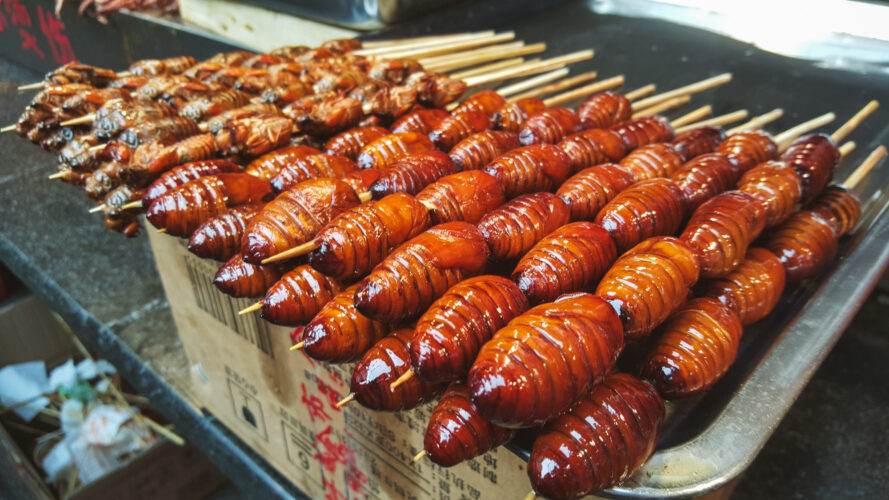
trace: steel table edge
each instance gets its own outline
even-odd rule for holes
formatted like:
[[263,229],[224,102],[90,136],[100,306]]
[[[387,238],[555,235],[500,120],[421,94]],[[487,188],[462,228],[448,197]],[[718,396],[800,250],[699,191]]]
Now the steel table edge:
[[148,398],[156,410],[175,426],[175,430],[200,449],[214,465],[234,483],[245,496],[252,498],[305,498],[304,494],[291,483],[281,480],[261,457],[252,456],[219,426],[214,417],[201,414],[191,406],[159,375],[151,369],[109,328],[82,307],[49,276],[36,266],[6,237],[0,233],[0,259],[26,286],[64,319],[78,338],[93,352],[113,363],[124,378],[141,394]]
[[[728,483],[747,469],[846,329],[889,265],[889,200],[884,196],[873,223],[859,244],[834,270],[831,275],[775,343],[753,372],[710,426],[695,438],[678,446],[657,451],[636,474],[620,486],[608,490],[600,495],[615,498],[686,498],[699,496],[714,491]],[[754,402],[777,392],[787,394],[779,404],[765,406]],[[844,303],[853,305],[838,311],[828,303],[838,296],[844,297]],[[755,419],[767,421],[766,433],[759,424],[750,423],[752,412],[760,413]],[[787,363],[788,358],[808,355],[805,363]]]

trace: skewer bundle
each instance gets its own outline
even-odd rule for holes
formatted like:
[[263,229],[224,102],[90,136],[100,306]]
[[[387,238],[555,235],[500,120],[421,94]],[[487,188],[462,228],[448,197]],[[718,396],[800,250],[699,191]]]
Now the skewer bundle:
[[[148,220],[167,233],[188,238],[191,252],[225,262],[214,282],[232,296],[266,296],[241,314],[257,311],[273,323],[305,327],[296,348],[323,362],[357,362],[348,398],[376,410],[405,410],[444,393],[430,421],[422,456],[449,467],[509,441],[515,428],[547,424],[534,445],[528,471],[536,491],[554,499],[591,494],[624,480],[644,463],[656,446],[664,416],[663,400],[708,390],[732,364],[744,326],[764,317],[775,305],[786,281],[811,277],[831,261],[839,238],[854,228],[861,210],[847,189],[826,188],[838,160],[853,150],[853,142],[836,147],[877,105],[873,102],[831,135],[800,136],[833,120],[830,113],[773,136],[758,129],[782,115],[777,109],[726,132],[716,127],[746,118],[746,111],[701,121],[711,110],[708,105],[669,122],[655,115],[687,102],[689,94],[729,81],[724,75],[650,97],[653,86],[622,94],[607,90],[624,83],[620,76],[545,99],[538,98],[594,79],[588,74],[564,80],[561,70],[499,89],[475,92],[461,102],[441,79],[397,59],[374,67],[381,77],[422,82],[430,107],[413,107],[419,87],[377,85],[372,96],[343,93],[292,101],[284,110],[271,101],[212,106],[206,88],[235,102],[241,89],[223,90],[202,81],[177,82],[168,107],[211,119],[196,124],[218,151],[223,142],[229,154],[190,158],[144,141],[149,132],[128,131],[133,151],[116,144],[102,146],[108,170],[121,169],[139,180],[113,209],[146,209]],[[431,39],[408,50],[333,42],[325,50],[405,57],[425,54],[424,68],[451,71],[460,60]],[[640,370],[641,379],[611,372],[626,341],[651,335],[659,338]],[[504,61],[490,73],[464,71],[465,84],[553,69],[553,61],[511,66]],[[494,53],[469,36],[460,41],[487,67]],[[149,154],[160,161],[126,171],[133,156]],[[490,260],[515,269],[510,276],[486,274]],[[291,138],[305,126],[328,142]],[[71,141],[73,158],[95,138]],[[143,112],[182,118],[159,104]],[[880,148],[861,167],[871,169],[886,151]],[[865,173],[860,169],[844,184],[851,190]],[[267,55],[279,58],[308,52],[295,49]],[[558,105],[586,96],[575,111]],[[155,126],[186,128],[185,121],[171,120]],[[253,158],[244,171],[221,156],[240,161]],[[201,133],[182,133],[182,140],[200,142]],[[595,437],[605,431],[621,439],[606,442]],[[764,231],[763,248],[751,246]],[[390,370],[369,370],[383,362]],[[250,74],[238,69],[236,82]]]

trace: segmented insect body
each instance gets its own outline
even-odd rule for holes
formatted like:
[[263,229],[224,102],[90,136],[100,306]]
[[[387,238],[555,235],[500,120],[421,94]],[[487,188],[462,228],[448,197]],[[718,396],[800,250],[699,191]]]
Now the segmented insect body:
[[409,409],[433,398],[442,392],[447,384],[440,383],[425,383],[414,376],[393,389],[389,386],[393,382],[410,369],[409,342],[413,333],[411,329],[401,329],[378,341],[363,357],[357,364],[354,369],[350,387],[357,401],[367,408],[379,411],[396,411]]
[[250,221],[261,209],[264,204],[248,204],[233,207],[221,215],[209,219],[200,226],[192,233],[188,243],[188,250],[197,256],[223,261],[227,260],[240,251],[242,237]]
[[513,102],[509,102],[500,108],[492,117],[492,128],[495,130],[503,130],[517,133],[521,130],[522,126],[528,118],[547,108],[541,100],[534,98],[523,98]]
[[361,149],[371,142],[391,133],[383,127],[375,126],[353,128],[340,133],[328,140],[325,146],[325,152],[332,155],[338,155],[343,156],[352,160],[357,160],[360,153]]
[[594,221],[608,232],[615,242],[619,252],[625,251],[631,247],[652,236],[669,235],[674,233],[679,229],[685,213],[685,205],[683,194],[677,184],[670,179],[656,178],[634,184],[618,194],[600,210]]
[[474,107],[465,109],[459,114],[455,111],[452,115],[442,120],[438,127],[428,133],[429,138],[437,148],[443,151],[450,151],[457,143],[473,134],[486,130],[490,127],[490,116],[482,110]]
[[630,172],[636,182],[663,177],[669,177],[682,167],[685,162],[684,157],[676,148],[667,143],[655,143],[639,147],[620,160],[619,164],[625,169]]
[[735,360],[742,334],[742,325],[735,313],[715,298],[694,298],[677,310],[660,329],[659,337],[643,363],[640,377],[651,382],[661,396],[667,399],[686,397],[707,390],[724,375]]
[[143,199],[143,206],[148,207],[157,197],[190,181],[209,175],[240,172],[241,168],[229,161],[220,159],[214,159],[187,163],[173,168],[163,173],[149,186]]
[[572,221],[592,220],[606,204],[613,200],[616,195],[632,185],[635,181],[633,176],[626,169],[619,165],[610,163],[604,163],[582,170],[564,182],[555,193],[568,205]]
[[721,278],[702,283],[700,296],[710,297],[720,301],[737,314],[742,324],[746,326],[763,318],[775,307],[785,287],[785,272],[780,260],[771,252],[763,248],[750,248],[738,268]]
[[378,201],[349,209],[335,218],[318,233],[316,238],[317,248],[309,254],[309,263],[322,273],[346,281],[357,279],[365,275],[384,259],[392,249],[418,235],[430,225],[428,209],[413,197],[402,193],[397,193],[385,197]]
[[277,265],[264,266],[251,264],[243,261],[240,254],[234,254],[219,270],[213,280],[214,285],[222,292],[234,297],[261,297],[283,274],[283,269]]
[[262,301],[261,316],[271,323],[282,325],[291,326],[305,325],[331,300],[345,288],[339,281],[321,274],[308,265],[302,265],[286,273],[274,284],[267,291]]
[[781,156],[781,160],[786,162],[796,170],[802,181],[803,187],[803,203],[807,204],[816,198],[824,189],[832,178],[834,168],[840,157],[839,150],[829,136],[822,134],[813,134],[801,138],[794,142]]
[[528,473],[536,493],[547,498],[560,499],[572,499],[595,493],[620,483],[634,474],[653,453],[660,436],[665,416],[665,405],[653,387],[629,375],[618,373],[610,376],[568,412],[548,425],[535,441],[528,463]]
[[520,144],[516,133],[505,131],[486,130],[472,135],[460,141],[450,151],[449,156],[459,171],[483,169],[487,164],[508,151],[518,148]]
[[339,293],[323,307],[306,326],[303,332],[304,352],[313,359],[335,363],[353,362],[359,359],[378,341],[390,333],[391,328],[386,324],[372,320],[361,314],[355,307],[353,299],[357,285],[352,285]]
[[430,418],[424,437],[424,449],[428,458],[438,465],[449,467],[483,454],[509,441],[514,435],[514,430],[492,424],[481,416],[471,400],[466,383],[452,382],[441,397]]
[[674,138],[674,132],[672,126],[664,119],[660,117],[644,117],[630,120],[611,126],[610,130],[616,132],[621,139],[627,151],[631,151],[641,146],[648,144],[662,142],[668,142]]
[[569,134],[579,131],[582,125],[573,111],[567,108],[550,108],[539,112],[527,119],[519,133],[519,141],[524,145],[547,143],[554,144],[560,141]]
[[450,288],[443,296],[434,302],[418,321],[411,342],[411,363],[417,376],[428,382],[447,382],[463,377],[469,370],[483,344],[489,340],[495,332],[529,307],[527,299],[511,280],[498,276],[486,275],[467,279]]
[[739,171],[743,173],[766,161],[777,159],[777,146],[770,133],[763,131],[743,131],[731,135],[716,148],[716,152],[723,154],[736,165]]
[[775,227],[784,221],[797,209],[802,197],[802,183],[794,168],[781,161],[767,161],[753,168],[745,173],[738,182],[738,190],[748,193],[757,199],[764,207],[766,214],[765,228]]
[[438,127],[444,119],[448,118],[450,114],[442,109],[434,108],[419,108],[403,116],[394,122],[390,128],[392,133],[411,132],[427,135]]
[[435,145],[424,135],[410,132],[388,134],[371,142],[364,147],[358,157],[357,162],[361,168],[374,168],[381,169],[388,166],[401,157],[407,154],[423,152],[435,149]]
[[819,214],[831,222],[834,232],[838,238],[851,232],[857,224],[861,217],[861,207],[858,198],[845,187],[833,185],[829,187],[810,205],[808,209]]
[[556,195],[544,192],[522,195],[485,215],[477,224],[487,242],[491,252],[491,258],[497,260],[511,259],[523,255],[545,236],[569,222],[569,211],[567,205]]
[[686,161],[703,154],[714,152],[719,145],[725,140],[726,136],[723,128],[705,126],[695,128],[679,134],[671,142],[675,149],[683,156]]
[[297,184],[306,180],[325,177],[332,178],[339,178],[359,170],[358,166],[351,160],[343,156],[320,153],[299,158],[282,166],[278,174],[270,179],[270,183],[277,192],[282,192]]
[[614,92],[606,91],[594,95],[583,102],[577,109],[576,114],[582,125],[585,129],[602,128],[606,128],[631,119],[632,113],[632,106],[629,100],[621,94]]
[[543,238],[526,254],[521,258],[512,274],[512,278],[533,304],[552,300],[563,294],[583,290],[595,283],[605,272],[617,257],[617,250],[613,241],[608,232],[598,225],[588,222],[574,222],[563,226]]
[[488,258],[488,249],[483,236],[475,226],[462,222],[451,222],[436,226],[410,240],[393,251],[360,283],[355,295],[356,308],[370,318],[394,323],[419,314],[427,308],[453,285],[466,278],[481,272]]
[[624,326],[624,334],[627,338],[636,339],[647,335],[667,318],[671,312],[686,300],[690,287],[697,281],[700,271],[698,260],[692,248],[679,239],[668,236],[648,238],[624,254],[614,263],[599,283],[595,293],[610,303],[618,313]]
[[590,129],[568,136],[557,144],[570,158],[573,172],[576,172],[586,168],[605,163],[619,161],[631,150],[625,147],[620,137],[616,132],[606,129]]
[[416,195],[416,199],[431,210],[431,217],[434,224],[462,221],[472,223],[478,222],[483,216],[501,205],[505,202],[505,196],[498,180],[494,177],[481,170],[471,170],[443,177],[429,185]]
[[543,191],[551,191],[567,179],[571,172],[571,160],[558,146],[547,144],[539,144],[519,148],[506,153],[487,165],[484,171],[498,179],[507,198],[512,198],[521,194]]
[[416,194],[433,182],[444,176],[456,173],[458,168],[445,153],[438,151],[429,151],[425,152],[406,155],[399,159],[383,170],[381,176],[371,187],[371,192],[376,200],[388,195],[398,192],[404,192],[410,194]]
[[537,306],[516,317],[494,334],[493,338],[483,346],[468,375],[468,384],[471,396],[481,415],[496,424],[508,427],[529,427],[539,425],[566,411],[577,401],[585,395],[610,372],[623,345],[623,336],[620,321],[611,306],[601,298],[590,294],[578,293],[563,296],[554,302]]
[[687,208],[690,212],[710,198],[731,188],[738,180],[741,174],[739,169],[724,155],[717,153],[712,153],[699,156],[689,161],[671,176],[682,192],[686,201]]

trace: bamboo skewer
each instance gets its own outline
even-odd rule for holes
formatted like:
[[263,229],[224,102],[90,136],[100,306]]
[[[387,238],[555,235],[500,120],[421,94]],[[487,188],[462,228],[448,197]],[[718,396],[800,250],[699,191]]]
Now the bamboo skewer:
[[748,116],[748,111],[743,109],[734,112],[704,120],[695,123],[691,123],[675,129],[675,133],[678,134],[685,132],[692,129],[707,126],[719,126],[730,123],[736,122],[742,120]]
[[565,65],[593,58],[594,54],[593,50],[584,50],[530,64],[525,64],[483,75],[468,78],[464,80],[468,87],[472,87],[496,81],[519,77],[548,71],[561,68]]
[[0,133],[8,132],[13,131],[16,129],[16,124],[12,124],[12,125],[5,126],[1,128],[0,129]]
[[[564,68],[541,74],[523,81],[502,87],[496,90],[498,94],[504,97],[509,97],[540,86],[547,83],[563,78],[569,74],[569,69]],[[595,78],[595,72],[593,72],[593,78]]]
[[633,101],[640,98],[648,95],[652,93],[656,90],[656,84],[649,84],[640,88],[625,94],[624,95],[629,101]]
[[782,117],[784,112],[782,108],[777,108],[762,115],[757,116],[742,124],[726,131],[726,135],[731,135],[742,131],[759,129],[765,125],[774,121]]
[[691,98],[687,95],[683,95],[666,100],[648,108],[643,109],[634,113],[631,117],[634,119],[648,116],[652,116],[660,113],[683,105],[689,102]]
[[244,315],[261,309],[262,307],[262,301],[253,304],[243,309],[238,312],[238,315]]
[[838,149],[841,158],[848,156],[856,147],[856,143],[853,141],[848,141],[841,145]]
[[511,31],[488,37],[478,37],[460,42],[440,42],[431,46],[418,48],[414,47],[399,51],[390,52],[383,55],[382,58],[410,58],[415,59],[428,58],[440,55],[472,49],[482,46],[491,45],[501,42],[512,41],[515,37],[515,33]]
[[712,111],[712,107],[709,105],[705,105],[682,116],[672,121],[670,126],[677,127],[685,125],[711,115]]
[[599,92],[622,85],[624,82],[624,75],[619,75],[604,80],[571,90],[561,94],[544,99],[543,102],[546,107],[551,107]]
[[427,71],[440,72],[445,72],[502,59],[507,58],[524,56],[541,52],[546,51],[546,43],[538,43],[530,45],[525,45],[521,42],[517,42],[510,47],[502,46],[497,46],[463,53],[458,56],[452,55],[445,58],[432,61],[419,61]]
[[416,463],[423,459],[426,455],[426,451],[425,450],[421,450],[420,452],[415,455],[412,459],[413,462]]
[[650,97],[633,103],[633,110],[646,108],[665,100],[682,95],[693,94],[730,82],[732,78],[732,73],[724,73],[713,77],[665,92]]
[[880,161],[886,154],[887,150],[885,146],[881,145],[871,152],[868,156],[845,181],[840,184],[850,190],[854,189],[862,179],[866,177],[869,173]]
[[411,368],[390,384],[390,390],[393,390],[403,383],[412,378],[415,374],[412,368]]
[[335,405],[336,408],[340,408],[346,404],[347,404],[353,400],[354,400],[355,395],[354,393],[350,393],[338,402]]
[[415,44],[441,40],[451,40],[470,35],[487,35],[491,36],[495,33],[492,29],[487,31],[455,33],[444,35],[435,35],[416,37],[398,39],[369,41],[362,42],[362,49],[369,49],[389,47],[406,44]]
[[305,344],[305,342],[300,342],[298,343],[293,345],[289,350],[291,351],[295,351],[303,348]]
[[795,140],[800,136],[806,133],[829,123],[835,119],[834,113],[829,112],[802,123],[775,136],[774,140],[778,147],[778,151],[782,152]]
[[836,143],[842,140],[858,126],[865,119],[879,107],[879,103],[875,100],[871,100],[858,112],[851,118],[841,126],[831,135],[831,139]]
[[107,209],[107,205],[103,204],[98,205],[88,210],[88,213],[95,213],[103,211]]
[[596,71],[592,71],[584,73],[568,78],[561,81],[522,93],[510,97],[507,101],[512,102],[527,98],[537,98],[541,96],[567,89],[577,85],[595,80],[598,75]]
[[67,176],[67,172],[59,171],[48,176],[49,181],[50,180],[61,179]]
[[352,54],[363,56],[369,56],[388,57],[389,53],[403,52],[404,51],[431,48],[443,45],[459,45],[466,42],[470,42],[491,39],[497,36],[493,30],[488,32],[470,33],[456,35],[449,38],[434,38],[424,41],[410,43],[396,44],[391,44],[383,46],[357,49]]
[[94,113],[88,113],[88,114],[75,118],[65,121],[60,123],[60,126],[68,126],[84,124],[91,123],[95,120],[96,114]]
[[473,76],[507,68],[519,65],[527,61],[521,57],[516,57],[518,58],[507,59],[484,65],[479,66],[466,70],[450,74],[451,77],[457,79],[463,79],[467,77]]

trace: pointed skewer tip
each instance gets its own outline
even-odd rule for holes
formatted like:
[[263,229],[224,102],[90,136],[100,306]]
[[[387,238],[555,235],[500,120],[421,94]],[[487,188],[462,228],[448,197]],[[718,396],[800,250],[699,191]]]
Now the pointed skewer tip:
[[261,309],[262,307],[262,302],[260,301],[247,307],[243,309],[238,312],[239,315],[244,315]]
[[399,386],[414,376],[414,372],[411,368],[390,384],[390,390],[395,390]]
[[415,464],[421,460],[426,456],[426,451],[424,450],[426,449],[422,450],[413,457],[412,460]]
[[291,351],[295,351],[300,349],[304,347],[305,343],[306,342],[300,342],[291,346],[289,350]]
[[345,405],[354,400],[355,394],[353,393],[348,394],[348,395],[338,402],[335,405],[336,408],[340,408]]

